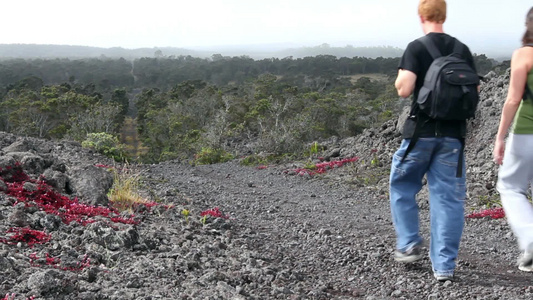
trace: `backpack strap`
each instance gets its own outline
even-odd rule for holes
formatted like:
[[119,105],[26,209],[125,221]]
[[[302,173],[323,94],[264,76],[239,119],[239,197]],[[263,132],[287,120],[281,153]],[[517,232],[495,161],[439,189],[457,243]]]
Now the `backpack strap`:
[[463,54],[463,51],[464,45],[460,42],[456,40],[454,40],[454,46],[453,53],[456,54],[460,55],[462,58]]
[[418,39],[426,48],[432,57],[434,59],[435,59],[442,56],[441,52],[440,51],[436,46],[432,40],[426,35],[424,36],[423,36]]
[[421,121],[418,113],[414,116],[409,116],[409,118],[416,118],[415,128],[411,138],[409,142],[408,146],[405,151],[400,162],[403,163],[408,154],[409,154],[416,144],[420,136],[420,132],[422,125],[426,121]]
[[458,178],[462,177],[464,155],[467,127],[467,126],[466,122],[462,122],[461,127],[461,137],[459,138],[460,144],[461,142],[461,147],[459,155],[457,168],[456,173],[456,177]]
[[[533,93],[530,88],[528,84],[527,85],[527,81],[526,83],[523,96],[522,97],[523,100],[525,100],[529,99],[533,101]],[[533,43],[527,43],[529,44],[525,44],[524,46],[533,47]]]
[[456,176],[457,178],[461,178],[462,177],[463,163],[464,155],[465,143],[465,139],[463,138],[460,139],[461,145],[461,151],[460,149],[458,164],[456,172]]
[[[405,152],[404,152],[401,161],[402,164],[407,156],[415,146],[420,136],[420,132],[422,127],[428,120],[421,120],[421,115],[419,110],[414,114],[410,114],[409,118],[415,119],[415,128]],[[434,60],[435,59],[442,56],[440,51],[435,45],[431,39],[426,35],[418,39],[426,48]],[[413,106],[411,110],[411,113],[416,110],[416,99],[413,103]]]

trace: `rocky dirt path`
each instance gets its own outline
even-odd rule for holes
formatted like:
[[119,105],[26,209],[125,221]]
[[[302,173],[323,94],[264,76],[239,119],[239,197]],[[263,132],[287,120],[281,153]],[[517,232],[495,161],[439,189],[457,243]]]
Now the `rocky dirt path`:
[[[437,283],[432,276],[429,257],[409,267],[393,262],[394,236],[387,199],[366,188],[355,188],[335,180],[318,177],[308,179],[298,176],[288,176],[282,171],[290,169],[289,165],[259,169],[244,167],[233,162],[224,164],[193,167],[167,163],[149,167],[154,177],[163,176],[166,182],[158,188],[173,187],[182,195],[202,206],[218,206],[222,211],[231,215],[233,226],[232,234],[237,246],[252,252],[247,262],[263,270],[265,276],[245,279],[242,286],[244,299],[505,299],[533,299],[532,275],[518,271],[515,265],[517,254],[514,240],[504,219],[467,219],[457,269],[457,282]],[[421,205],[422,234],[428,239],[428,206]],[[332,170],[343,176],[341,169]]]

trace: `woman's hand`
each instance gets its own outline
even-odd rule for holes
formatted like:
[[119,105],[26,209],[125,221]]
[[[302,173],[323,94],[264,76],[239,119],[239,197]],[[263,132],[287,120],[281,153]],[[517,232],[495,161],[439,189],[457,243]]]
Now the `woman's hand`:
[[494,145],[493,154],[493,160],[495,164],[501,165],[503,161],[504,155],[505,145],[505,141],[503,140],[497,139]]

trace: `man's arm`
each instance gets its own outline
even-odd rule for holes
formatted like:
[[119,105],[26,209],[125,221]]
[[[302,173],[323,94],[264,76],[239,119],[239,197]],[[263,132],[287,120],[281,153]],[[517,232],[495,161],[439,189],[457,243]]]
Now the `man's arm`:
[[409,97],[412,94],[414,89],[417,76],[416,74],[408,70],[403,69],[399,69],[397,78],[395,82],[395,86],[400,97],[405,98]]

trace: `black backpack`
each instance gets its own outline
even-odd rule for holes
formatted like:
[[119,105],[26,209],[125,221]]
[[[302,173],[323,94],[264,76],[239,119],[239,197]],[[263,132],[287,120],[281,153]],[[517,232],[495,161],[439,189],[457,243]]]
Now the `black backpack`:
[[[464,45],[456,40],[454,42],[454,49],[451,55],[443,56],[439,50],[428,36],[424,36],[418,39],[427,49],[434,60],[431,64],[424,78],[424,83],[419,92],[416,102],[419,110],[431,118],[437,120],[452,120],[463,121],[475,117],[475,113],[479,100],[479,94],[477,88],[480,82],[480,77],[462,56]],[[414,133],[401,161],[403,162],[409,153],[414,147],[419,137],[419,131],[422,125],[419,117],[417,117],[417,122]],[[462,165],[464,145],[464,136],[460,139],[462,147],[460,153],[456,177],[462,177]],[[462,130],[466,136],[466,125]]]
[[466,120],[474,117],[479,100],[479,94],[477,88],[480,82],[479,76],[476,72],[461,56],[464,47],[462,43],[455,41],[453,53],[444,57],[428,36],[423,36],[419,40],[423,43],[434,60],[431,64],[424,78],[424,83],[419,92],[417,102],[420,109],[432,119],[441,120]]

